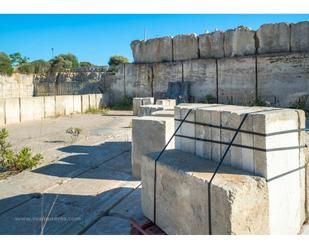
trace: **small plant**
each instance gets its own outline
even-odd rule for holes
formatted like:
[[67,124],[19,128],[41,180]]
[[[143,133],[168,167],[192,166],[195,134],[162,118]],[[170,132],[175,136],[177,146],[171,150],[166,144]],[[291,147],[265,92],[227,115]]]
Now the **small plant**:
[[121,97],[120,101],[113,106],[112,105],[112,109],[117,110],[132,110],[133,104],[133,99],[127,96],[122,96],[124,97]]
[[31,169],[39,164],[39,163],[43,158],[42,154],[37,154],[33,156],[29,147],[23,147],[20,152],[16,153],[12,150],[12,145],[8,142],[7,141],[9,134],[7,129],[4,128],[0,130],[0,166],[5,169],[10,171],[19,172],[29,168],[30,169]]
[[265,106],[263,107],[271,106],[270,103],[267,102],[258,98],[256,99],[252,100],[254,101],[249,101],[248,106]]
[[132,128],[132,122],[131,120],[127,128]]
[[299,109],[304,111],[307,118],[308,116],[309,118],[309,109],[306,105],[306,100],[299,99],[297,102],[290,106],[290,108],[295,109]]
[[71,137],[71,141],[72,143],[77,141],[77,140],[79,136],[82,131],[82,129],[80,128],[75,128],[71,127],[67,129],[66,132],[68,135],[69,133]]
[[205,98],[204,103],[209,104],[211,104],[216,103],[217,99],[213,96],[211,95],[207,95]]
[[104,114],[108,112],[109,110],[109,108],[105,107],[95,108],[91,107],[93,108],[89,108],[86,112],[86,114]]

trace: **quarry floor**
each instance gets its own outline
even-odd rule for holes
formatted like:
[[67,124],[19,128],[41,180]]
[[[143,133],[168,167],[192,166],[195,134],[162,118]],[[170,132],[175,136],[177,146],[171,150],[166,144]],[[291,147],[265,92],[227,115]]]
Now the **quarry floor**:
[[[74,115],[69,117],[61,117],[6,126],[10,134],[10,141],[15,149],[19,149],[26,145],[31,147],[33,153],[43,153],[44,160],[39,167],[0,180],[0,234],[98,234],[102,235],[113,234],[130,234],[130,217],[142,222],[145,220],[141,208],[141,194],[140,181],[131,177],[131,132],[130,123],[133,116],[131,111],[111,111],[105,115],[95,114]],[[77,141],[73,143],[65,131],[71,127],[81,128],[82,132]],[[309,225],[305,225],[302,230],[302,234],[309,234]]]

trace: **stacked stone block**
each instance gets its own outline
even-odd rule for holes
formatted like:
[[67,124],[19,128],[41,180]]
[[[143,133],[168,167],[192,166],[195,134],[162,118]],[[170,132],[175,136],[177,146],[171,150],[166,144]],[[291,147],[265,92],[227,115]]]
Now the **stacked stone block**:
[[150,105],[154,104],[154,98],[152,97],[135,97],[137,98],[133,98],[133,115],[136,116],[140,116],[140,107],[144,105]]

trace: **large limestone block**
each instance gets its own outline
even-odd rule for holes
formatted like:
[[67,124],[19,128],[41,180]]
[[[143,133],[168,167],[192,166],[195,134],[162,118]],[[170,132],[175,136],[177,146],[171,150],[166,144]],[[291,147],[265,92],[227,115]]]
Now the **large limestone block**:
[[192,34],[188,35],[178,35],[173,38],[173,60],[176,61],[195,59],[199,58],[198,41],[197,35],[195,34]]
[[303,21],[305,22],[300,22],[295,24],[291,24],[291,51],[294,52],[302,52],[309,51],[309,22],[307,21]]
[[43,119],[45,115],[44,114],[44,97],[32,97],[33,101],[33,120],[39,120]]
[[239,28],[233,30],[229,30],[225,32],[224,37],[224,45],[225,57],[242,56],[248,55],[252,55],[256,53],[255,38],[255,31],[253,31],[247,28],[243,27],[239,27]]
[[136,116],[141,116],[139,115],[140,111],[140,107],[144,105],[150,105],[154,104],[154,98],[152,97],[136,97],[134,98],[133,99],[133,115]]
[[111,93],[112,93],[110,102],[114,104],[117,103],[121,98],[121,97],[125,96],[125,64],[122,64],[118,66],[116,72],[112,74],[107,74],[105,77],[105,82],[108,82],[109,86],[108,86]]
[[56,105],[55,107],[56,103],[55,96],[45,96],[44,99],[45,97],[44,106],[44,114],[45,112],[44,116],[45,118],[48,117],[55,117],[56,109]]
[[101,108],[107,106],[108,102],[108,99],[106,98],[107,96],[106,94],[98,93],[100,94],[96,94],[96,104],[97,108]]
[[256,95],[256,65],[254,57],[240,57],[238,58],[227,58],[218,60],[218,93],[219,103],[230,104],[238,104],[247,105],[250,103],[254,102]]
[[305,188],[305,192],[306,196],[305,195],[306,211],[306,221],[309,221],[309,150],[308,146],[305,150],[305,158],[306,166],[305,170],[306,174],[305,178],[306,180],[305,184],[306,184]]
[[183,62],[183,69],[184,81],[189,82],[190,86],[190,95],[193,96],[195,102],[205,101],[206,96],[211,96],[217,99],[216,72],[216,61],[213,59],[203,59],[197,60],[187,61]]
[[[133,176],[141,178],[142,156],[150,152],[158,151],[162,150],[172,136],[174,129],[174,119],[169,117],[160,117],[149,116],[145,117],[133,118],[132,123],[132,172]],[[169,144],[168,148],[174,148],[175,144],[174,139]]]
[[73,112],[76,113],[81,113],[82,106],[81,105],[82,101],[81,100],[81,95],[73,95]]
[[23,98],[20,98],[21,106],[20,104],[21,111],[20,109],[20,114],[21,122],[30,121],[34,120],[33,119],[33,114],[34,108],[33,97],[27,97]]
[[82,113],[83,113],[87,112],[89,109],[89,95],[81,95],[81,99],[82,103],[81,101]]
[[152,70],[150,65],[146,64],[125,64],[125,95],[131,97],[144,97],[151,96],[152,94]]
[[159,38],[151,39],[144,41],[136,40],[131,42],[131,47],[135,63],[143,63],[164,62],[171,61],[173,60],[172,53],[172,38],[170,37],[161,37]]
[[93,109],[97,109],[96,95],[94,94],[89,94],[89,108]]
[[174,99],[159,99],[157,100],[156,101],[156,105],[161,105],[173,108],[175,105],[176,107],[176,100]]
[[[208,199],[208,184],[216,166],[216,163],[195,156],[191,154],[175,150],[167,150],[161,157],[157,163],[156,196],[156,224],[168,234],[209,234],[209,225],[208,214],[209,210]],[[254,176],[250,173],[226,167],[222,167],[217,174],[214,179],[211,186],[211,222],[212,234],[268,234],[268,206],[267,185],[264,179],[259,177]],[[154,220],[154,159],[158,153],[153,153],[143,157],[142,170],[142,208],[144,213],[147,218]]]
[[277,23],[275,24],[265,24],[260,27],[256,33],[257,40],[258,46],[257,51],[259,54],[270,53],[285,52],[289,52],[290,48],[290,28],[289,24],[285,23]]
[[309,64],[309,53],[294,53],[294,54],[275,56],[258,56],[257,59],[258,85],[257,83],[258,91],[258,98],[268,102],[273,106],[288,107],[295,105],[298,103],[309,105],[309,98],[308,100],[309,92],[309,76],[308,72]]
[[161,111],[156,111],[151,113],[151,116],[168,117],[174,117],[174,110],[159,110]]
[[[304,120],[304,112],[291,109],[277,109],[258,112],[249,114],[253,117],[253,131],[258,133],[269,134],[266,136],[254,135],[254,147],[269,150],[267,151],[262,151],[255,149],[253,157],[255,174],[260,175],[266,178],[268,182],[270,205],[269,203],[270,223],[270,232],[273,234],[297,234],[304,219],[304,167],[304,151],[298,148],[303,141],[302,133],[295,131],[305,125],[299,120]],[[272,133],[278,133],[275,135],[268,135]],[[277,132],[285,132],[280,134]]]
[[139,110],[138,116],[142,117],[145,116],[151,116],[153,112],[164,110],[166,108],[162,105],[144,105],[140,107]]
[[201,58],[220,58],[224,57],[224,32],[218,31],[206,34],[202,34],[198,36],[199,42],[200,59]]
[[180,62],[171,62],[169,63],[159,63],[153,64],[153,95],[156,99],[161,98],[168,98],[167,94],[168,86],[169,82],[174,82],[178,81],[182,82],[182,63]]
[[66,115],[66,96],[64,95],[58,95],[60,96],[55,96],[55,101],[56,103],[55,102],[56,109],[55,107],[56,111],[55,109],[56,116],[62,116]]
[[4,125],[5,123],[5,101],[4,99],[0,99],[0,126]]
[[7,98],[9,99],[5,99],[5,102],[6,124],[10,124],[19,123],[20,121],[20,99],[18,98]]

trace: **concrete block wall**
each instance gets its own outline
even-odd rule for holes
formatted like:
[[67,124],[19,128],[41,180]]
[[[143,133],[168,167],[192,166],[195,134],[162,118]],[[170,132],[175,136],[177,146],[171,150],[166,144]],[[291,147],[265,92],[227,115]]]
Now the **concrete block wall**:
[[0,125],[14,124],[29,121],[35,120],[39,120],[50,117],[54,117],[68,115],[75,113],[83,113],[87,112],[91,108],[99,108],[104,102],[104,98],[103,94],[89,94],[87,95],[67,95],[55,96],[35,97],[13,98],[8,98],[0,99]]

